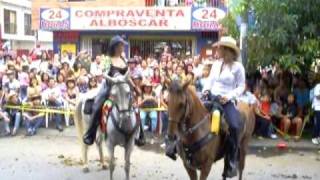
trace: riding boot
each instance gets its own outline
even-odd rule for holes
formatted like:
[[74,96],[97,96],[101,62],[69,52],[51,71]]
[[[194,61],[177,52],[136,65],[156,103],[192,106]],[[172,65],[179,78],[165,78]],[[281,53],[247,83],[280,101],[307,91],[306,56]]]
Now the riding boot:
[[228,165],[228,169],[226,173],[226,177],[231,178],[237,176],[238,164],[238,149],[239,149],[238,133],[233,131],[234,132],[230,132],[229,143],[228,149],[229,147],[228,154],[228,161],[229,159]]
[[100,91],[94,100],[93,112],[90,118],[90,122],[89,127],[87,131],[83,137],[83,142],[88,145],[92,145],[96,138],[96,134],[98,126],[99,126],[102,115],[102,107],[105,100],[109,91],[108,86],[105,86],[105,88],[101,88]]

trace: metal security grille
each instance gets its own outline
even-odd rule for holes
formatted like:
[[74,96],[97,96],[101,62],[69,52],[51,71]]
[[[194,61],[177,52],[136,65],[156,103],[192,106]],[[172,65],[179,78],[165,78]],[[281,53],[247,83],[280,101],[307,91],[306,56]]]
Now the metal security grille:
[[173,55],[178,57],[179,56],[184,56],[187,52],[192,53],[192,40],[143,40],[133,39],[135,40],[130,40],[130,57],[137,55],[142,56],[140,57],[146,58],[150,55],[153,54],[156,58],[160,57],[160,56],[163,51],[164,46],[169,46]]

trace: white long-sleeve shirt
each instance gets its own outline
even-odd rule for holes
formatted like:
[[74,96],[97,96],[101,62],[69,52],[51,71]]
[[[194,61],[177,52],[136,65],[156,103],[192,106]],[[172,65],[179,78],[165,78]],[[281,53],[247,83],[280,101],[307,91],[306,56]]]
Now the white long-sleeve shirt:
[[316,98],[320,96],[320,84],[317,84],[314,89],[314,91],[312,103],[312,108],[316,111],[320,111],[320,99]]
[[210,81],[208,82],[204,88],[204,90],[210,90],[213,95],[219,95],[225,97],[229,100],[236,99],[244,92],[245,88],[245,71],[243,65],[239,62],[238,61],[234,62],[231,66],[225,64],[221,72],[221,70],[222,64],[223,66],[223,61],[221,60],[217,60],[213,62],[209,77]]

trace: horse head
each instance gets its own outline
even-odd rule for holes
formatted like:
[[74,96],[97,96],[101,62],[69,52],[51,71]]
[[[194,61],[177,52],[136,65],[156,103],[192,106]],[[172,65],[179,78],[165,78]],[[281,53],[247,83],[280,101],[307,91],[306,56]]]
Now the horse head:
[[115,107],[116,107],[121,119],[125,118],[129,118],[132,110],[132,103],[133,99],[132,98],[131,87],[129,81],[129,75],[128,71],[125,75],[117,74],[114,77],[106,76],[106,80],[110,82],[111,87],[110,92],[110,97],[112,100]]
[[187,81],[183,83],[176,79],[174,80],[168,79],[167,78],[165,82],[168,87],[169,90],[168,107],[169,122],[167,135],[166,142],[166,155],[175,160],[176,158],[175,154],[176,139],[178,133],[179,127],[182,123],[190,114],[190,107],[188,99],[189,99],[187,91],[190,81]]

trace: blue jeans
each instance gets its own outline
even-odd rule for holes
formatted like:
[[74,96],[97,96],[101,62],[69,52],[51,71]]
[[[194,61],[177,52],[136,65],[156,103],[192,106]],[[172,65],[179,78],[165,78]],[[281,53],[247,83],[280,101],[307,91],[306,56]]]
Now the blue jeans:
[[146,112],[142,110],[140,112],[140,116],[142,123],[143,127],[145,124],[147,116],[149,116],[151,120],[151,130],[154,132],[156,130],[157,124],[157,112],[155,111]]
[[[16,113],[11,115],[10,113],[9,116],[11,122],[6,122],[5,124],[5,128],[8,133],[10,130],[10,124],[13,124],[13,127],[15,130],[18,130],[20,126],[21,118],[21,114],[20,112],[16,112]],[[12,122],[13,120],[13,123]]]
[[40,117],[38,118],[37,118],[31,121],[31,120],[26,119],[26,127],[27,131],[30,129],[35,129],[35,131],[42,125],[44,124],[44,117]]
[[27,96],[27,90],[28,86],[21,86],[20,89],[20,99],[23,101]]
[[314,123],[313,132],[313,137],[315,138],[320,137],[320,111],[315,111]]
[[[54,122],[55,120],[56,127],[60,126],[62,122],[62,114],[53,114],[52,119],[53,117]],[[48,105],[51,107],[59,108],[63,107],[63,104],[57,101],[55,102],[48,102]]]
[[169,117],[168,116],[168,112],[161,112],[162,127],[162,133],[166,134],[167,132],[168,127],[168,123]]

